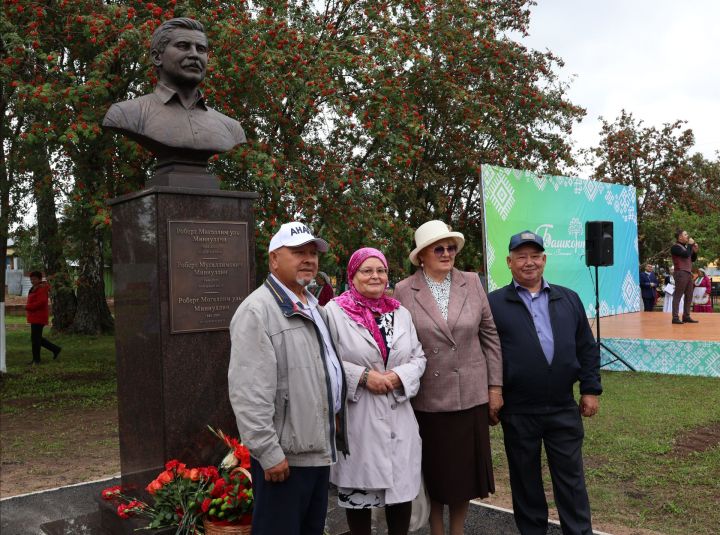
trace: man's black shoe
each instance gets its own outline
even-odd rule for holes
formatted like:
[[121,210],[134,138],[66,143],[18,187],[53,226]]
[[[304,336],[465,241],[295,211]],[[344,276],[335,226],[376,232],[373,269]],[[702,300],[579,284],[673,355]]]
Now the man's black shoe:
[[699,323],[699,321],[697,320],[695,320],[688,316],[689,317],[683,317],[682,322],[685,323]]
[[55,352],[53,352],[53,360],[55,360],[57,359],[59,355],[62,350],[62,348],[57,348],[59,349]]
[[677,318],[673,318],[672,320],[672,324],[684,324],[682,323],[684,322]]

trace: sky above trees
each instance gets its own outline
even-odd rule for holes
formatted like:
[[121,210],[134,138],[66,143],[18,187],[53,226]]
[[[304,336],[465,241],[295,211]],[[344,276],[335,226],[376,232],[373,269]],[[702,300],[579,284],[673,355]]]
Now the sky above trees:
[[610,121],[619,116],[622,109],[632,111],[637,118],[657,127],[679,120],[687,120],[695,135],[694,151],[700,152],[707,158],[713,158],[720,149],[720,131],[717,127],[717,119],[720,115],[720,70],[710,66],[717,64],[717,22],[720,18],[720,2],[693,0],[678,2],[674,0],[605,0],[601,2],[569,0],[540,0],[531,10],[529,33],[522,41],[532,48],[552,50],[566,62],[558,72],[561,78],[571,81],[568,91],[570,100],[587,109],[587,117],[574,128],[572,138],[578,147],[586,148],[598,145],[602,126],[599,116]]

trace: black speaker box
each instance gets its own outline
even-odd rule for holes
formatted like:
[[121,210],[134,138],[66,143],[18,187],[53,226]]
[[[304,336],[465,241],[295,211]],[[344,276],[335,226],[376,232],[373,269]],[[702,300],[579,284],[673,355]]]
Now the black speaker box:
[[613,221],[587,221],[585,225],[585,261],[587,266],[611,266],[614,262],[613,233]]

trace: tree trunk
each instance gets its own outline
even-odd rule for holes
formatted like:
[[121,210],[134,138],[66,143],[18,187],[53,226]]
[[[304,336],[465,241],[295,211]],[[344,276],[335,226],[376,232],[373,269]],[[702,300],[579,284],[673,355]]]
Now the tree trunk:
[[100,237],[94,236],[93,238],[84,242],[79,260],[80,268],[77,284],[77,309],[72,328],[72,332],[84,334],[99,334],[112,333],[114,329],[114,323],[105,296],[105,288],[103,274],[104,268],[103,264],[102,243]]
[[63,241],[59,233],[56,213],[55,196],[53,185],[53,176],[47,155],[47,149],[38,150],[38,159],[34,162],[33,179],[33,188],[37,211],[38,233],[38,240],[41,245],[41,254],[47,278],[50,284],[50,296],[52,303],[53,320],[52,325],[53,329],[60,331],[68,331],[73,323],[77,305],[72,279],[68,271],[63,252]]
[[[9,211],[10,189],[10,175],[8,168],[6,157],[6,139],[9,134],[10,125],[7,110],[9,97],[7,93],[4,81],[0,83],[0,252],[2,259],[2,264],[0,267],[0,282],[2,286],[2,291],[0,297],[0,303],[5,303],[6,266],[7,244],[9,231],[10,217]],[[0,39],[0,51],[4,55],[6,52],[2,39]]]

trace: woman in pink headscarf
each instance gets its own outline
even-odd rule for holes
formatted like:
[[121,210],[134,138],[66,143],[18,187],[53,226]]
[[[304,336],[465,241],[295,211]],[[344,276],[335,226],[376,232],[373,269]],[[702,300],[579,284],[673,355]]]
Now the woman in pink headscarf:
[[331,469],[331,481],[338,486],[338,503],[345,509],[351,535],[369,535],[371,531],[371,508],[385,507],[389,535],[404,535],[408,532],[412,501],[419,493],[421,475],[421,442],[416,419],[409,401],[417,392],[425,366],[425,357],[409,313],[398,301],[386,295],[388,283],[388,265],[383,253],[374,248],[361,248],[351,256],[347,270],[349,289],[326,306],[330,328],[337,342],[337,354],[342,359],[348,383],[348,444],[351,454],[340,458]]

